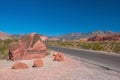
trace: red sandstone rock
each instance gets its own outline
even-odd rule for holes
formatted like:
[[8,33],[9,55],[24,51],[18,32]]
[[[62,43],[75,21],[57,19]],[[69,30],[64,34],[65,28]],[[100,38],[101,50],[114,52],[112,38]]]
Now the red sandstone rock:
[[11,60],[15,60],[28,59],[41,58],[45,56],[46,54],[46,49],[47,37],[43,39],[43,35],[42,37],[39,35],[35,33],[31,33],[33,34],[28,35],[20,41],[18,42],[14,42],[9,44],[9,59]]
[[114,35],[110,36],[95,36],[88,39],[88,41],[120,41],[120,35]]
[[54,56],[54,61],[63,61],[64,59],[64,55],[63,57],[62,53],[58,52],[56,52],[52,55]]
[[27,69],[28,67],[25,63],[19,62],[15,62],[12,67],[12,69]]
[[38,59],[34,61],[33,67],[42,67],[43,65],[43,60],[42,59]]

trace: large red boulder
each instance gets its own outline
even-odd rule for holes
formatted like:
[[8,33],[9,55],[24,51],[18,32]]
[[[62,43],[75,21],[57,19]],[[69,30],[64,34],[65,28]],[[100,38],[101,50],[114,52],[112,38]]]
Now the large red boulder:
[[8,59],[13,60],[29,59],[40,58],[44,57],[46,54],[46,49],[47,37],[38,35],[39,34],[33,33],[29,35],[28,35],[21,40],[22,41],[17,42],[13,42],[9,44],[9,52]]
[[28,67],[25,63],[19,62],[15,62],[12,67],[12,69],[27,69]]
[[54,57],[54,61],[63,61],[64,59],[64,58],[63,54],[59,52],[55,52],[53,55]]
[[43,65],[43,60],[41,59],[36,59],[33,64],[33,67],[42,67]]

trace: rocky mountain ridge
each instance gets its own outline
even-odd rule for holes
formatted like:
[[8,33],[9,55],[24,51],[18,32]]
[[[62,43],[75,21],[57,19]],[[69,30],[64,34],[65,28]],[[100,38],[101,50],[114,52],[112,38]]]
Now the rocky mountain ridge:
[[[79,40],[81,38],[90,38],[96,36],[109,36],[116,35],[120,35],[120,32],[107,31],[103,31],[99,30],[97,31],[96,31],[85,33],[76,32],[65,34],[58,36],[53,36],[49,37],[49,40],[55,41],[58,40]],[[11,35],[4,32],[0,32],[0,39],[3,40],[9,39],[12,38],[21,38],[26,36],[28,34],[11,34]],[[39,33],[39,35],[40,35],[40,34]]]
[[60,40],[77,40],[81,38],[90,38],[95,36],[99,36],[97,35],[102,36],[107,36],[120,35],[120,32],[104,31],[98,30],[99,31],[95,31],[87,33],[75,33],[77,32],[74,33],[66,34],[59,36],[56,37]]
[[3,40],[9,39],[13,36],[4,32],[0,32],[0,39]]

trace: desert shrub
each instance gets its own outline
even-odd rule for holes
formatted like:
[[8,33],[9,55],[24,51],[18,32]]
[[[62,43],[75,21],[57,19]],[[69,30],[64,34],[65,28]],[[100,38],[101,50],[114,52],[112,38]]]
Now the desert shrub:
[[112,45],[111,49],[113,52],[120,53],[120,42],[118,43],[119,42],[114,42],[110,45]]
[[103,50],[102,44],[100,43],[96,43],[92,44],[91,48],[93,49],[91,50]]
[[68,41],[63,42],[61,41],[57,41],[53,42],[49,42],[50,45],[58,46],[65,47],[71,47],[76,48],[89,49],[93,50],[104,51],[113,52],[120,53],[120,42],[114,42],[116,41],[110,42],[111,41],[105,42],[82,42]]
[[91,45],[88,43],[84,43],[80,45],[81,48],[86,49],[91,49]]
[[5,40],[0,40],[0,59],[4,59],[7,58],[8,52],[9,52],[8,48],[8,44],[10,44],[12,42],[17,42],[19,40],[17,39],[9,39]]

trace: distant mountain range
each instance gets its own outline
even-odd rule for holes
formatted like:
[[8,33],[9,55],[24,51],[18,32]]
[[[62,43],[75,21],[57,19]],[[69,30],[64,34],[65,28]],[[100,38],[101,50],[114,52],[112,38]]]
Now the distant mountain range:
[[78,33],[74,32],[76,33],[71,33],[58,36],[56,37],[60,40],[77,40],[81,38],[88,38],[93,37],[97,35],[102,36],[107,36],[116,35],[120,34],[119,32],[105,31],[98,30],[98,31],[91,32],[87,33]]
[[12,34],[12,37],[17,38],[21,38],[27,35],[28,34]]
[[25,36],[27,34],[8,34],[4,32],[0,32],[0,40],[3,40],[15,38],[21,38]]
[[117,35],[120,34],[120,33],[116,32],[108,31],[103,31],[99,30],[99,31],[90,32],[86,34],[85,35],[86,38],[88,38],[96,36],[96,35],[105,36]]
[[9,34],[2,32],[0,32],[0,39],[3,40],[10,39],[12,36]]
[[[49,37],[51,41],[52,40],[77,40],[81,38],[88,38],[93,37],[97,35],[104,36],[117,35],[119,34],[120,36],[120,32],[104,31],[99,30],[97,31],[86,33],[82,33],[76,32],[62,35],[53,37]],[[0,32],[0,39],[3,40],[13,38],[21,38],[25,36],[26,35],[28,34],[11,34],[11,35],[4,32]]]
[[77,33],[79,32],[75,33],[77,32],[73,33],[65,34],[64,35],[58,36],[56,37],[59,38],[61,40],[70,40],[83,38],[85,35],[82,33]]

